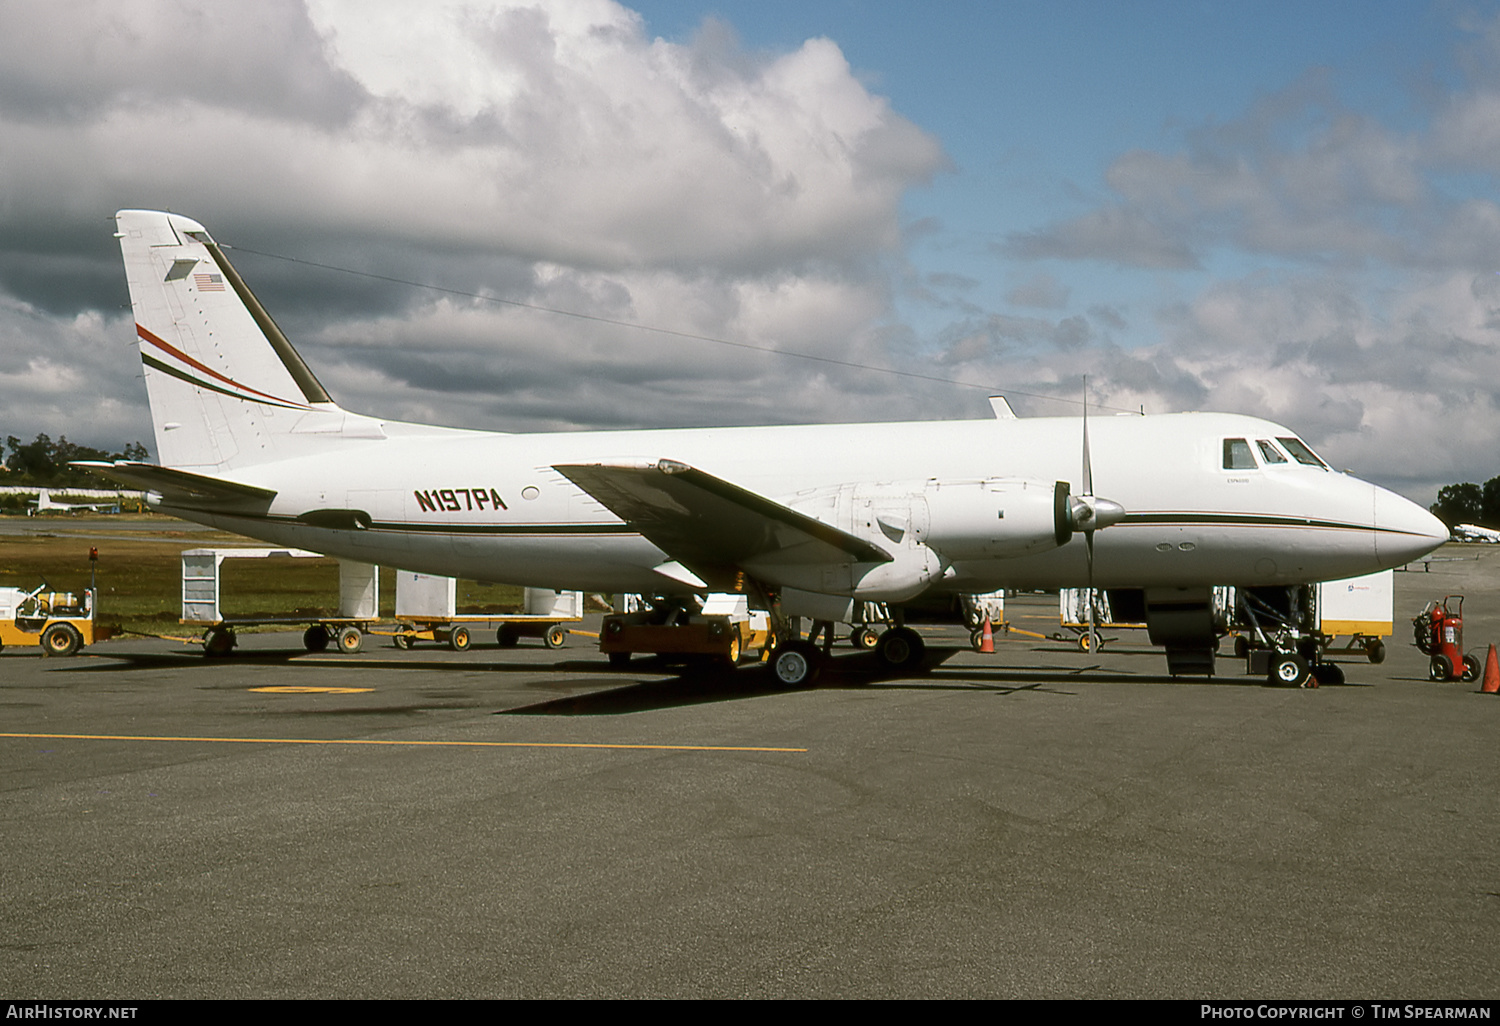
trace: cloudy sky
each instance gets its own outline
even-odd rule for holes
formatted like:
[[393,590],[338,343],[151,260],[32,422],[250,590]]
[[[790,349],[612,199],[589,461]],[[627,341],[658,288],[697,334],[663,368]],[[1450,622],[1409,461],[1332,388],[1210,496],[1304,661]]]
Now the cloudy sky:
[[1242,411],[1291,425],[1336,464],[1429,502],[1440,484],[1500,475],[1500,3],[1404,0],[881,3],[862,0],[730,0],[381,1],[0,0],[0,436],[46,433],[108,448],[151,435],[111,216],[118,207],[172,208],[206,223],[342,405],[381,416],[508,430],[985,416],[989,392],[1007,393],[1023,415],[1075,414],[1086,374],[1093,402],[1118,409]]

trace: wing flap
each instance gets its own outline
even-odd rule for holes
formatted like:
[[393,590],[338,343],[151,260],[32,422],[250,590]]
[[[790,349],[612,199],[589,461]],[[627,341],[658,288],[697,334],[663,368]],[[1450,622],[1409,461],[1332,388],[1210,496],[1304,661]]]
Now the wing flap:
[[640,462],[556,465],[558,471],[674,559],[708,581],[722,581],[747,562],[801,565],[891,562],[892,556],[880,547],[784,505],[685,464],[666,459]]
[[202,509],[265,507],[277,496],[275,490],[140,462],[122,461],[111,462],[93,461],[73,461],[70,465],[89,470],[133,488],[161,494],[163,505],[181,508]]

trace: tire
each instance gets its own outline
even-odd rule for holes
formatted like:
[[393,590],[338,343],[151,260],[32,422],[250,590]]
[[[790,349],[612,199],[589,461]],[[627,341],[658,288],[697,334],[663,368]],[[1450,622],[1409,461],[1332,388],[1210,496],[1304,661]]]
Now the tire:
[[1482,668],[1477,658],[1471,654],[1464,655],[1464,668],[1462,674],[1462,680],[1465,682],[1472,682],[1479,679],[1482,672]]
[[1300,653],[1292,652],[1290,653],[1278,653],[1271,662],[1269,673],[1269,679],[1271,683],[1283,686],[1305,686],[1311,677],[1308,663]]
[[449,641],[450,646],[453,650],[462,652],[466,650],[470,647],[471,641],[469,632],[467,628],[460,626],[452,628],[450,632]]
[[856,649],[867,650],[874,649],[879,640],[880,633],[870,626],[861,626],[854,629],[850,638],[851,643]]
[[737,667],[742,653],[741,646],[741,640],[737,627],[731,635],[727,649],[722,659],[723,665],[732,670]]
[[75,628],[68,624],[59,623],[49,626],[42,635],[41,642],[44,654],[50,657],[67,657],[76,654],[83,645],[82,636]]
[[970,638],[970,643],[971,649],[975,652],[981,652],[983,645],[983,629],[979,628],[972,631]]
[[1233,644],[1233,652],[1235,657],[1239,659],[1244,659],[1248,657],[1250,650],[1250,645],[1248,639],[1242,635],[1236,635]]
[[789,642],[777,648],[773,653],[770,661],[773,678],[779,687],[790,688],[809,686],[816,680],[821,666],[822,655],[816,646],[800,640]]
[[1437,655],[1432,658],[1429,668],[1429,676],[1431,680],[1441,682],[1452,680],[1454,667],[1451,661],[1445,655]]
[[554,624],[548,628],[544,636],[544,645],[550,649],[560,649],[567,641],[567,630],[560,624]]
[[900,670],[912,669],[920,665],[925,653],[925,644],[916,632],[907,627],[899,627],[888,630],[881,635],[876,647],[876,655],[885,666],[891,669]]
[[237,640],[233,631],[227,628],[214,628],[209,631],[205,637],[204,644],[204,655],[209,658],[223,658],[231,655]]
[[497,641],[501,648],[509,648],[516,647],[519,639],[519,635],[514,627],[508,624],[500,626],[497,630]]
[[1090,635],[1086,632],[1079,635],[1076,643],[1079,650],[1084,653],[1090,652]]
[[1386,648],[1383,642],[1379,640],[1370,641],[1366,646],[1366,654],[1370,663],[1375,664],[1383,663],[1386,657]]
[[308,652],[321,652],[327,649],[331,639],[329,630],[324,625],[316,624],[307,628],[303,636],[303,644]]
[[339,631],[337,638],[339,651],[345,654],[355,654],[361,650],[363,642],[363,635],[357,626],[347,626]]
[[1340,685],[1345,683],[1345,676],[1341,667],[1337,664],[1324,662],[1312,666],[1311,671],[1318,684]]
[[404,650],[408,650],[412,648],[414,644],[414,636],[402,633],[393,636],[393,644],[399,649]]

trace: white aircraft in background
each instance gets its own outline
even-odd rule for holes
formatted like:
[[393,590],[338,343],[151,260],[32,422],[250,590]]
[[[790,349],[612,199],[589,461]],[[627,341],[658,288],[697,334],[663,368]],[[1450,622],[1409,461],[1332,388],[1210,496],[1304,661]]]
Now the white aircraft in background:
[[1477,541],[1491,543],[1500,543],[1500,531],[1494,530],[1471,524],[1459,524],[1453,530],[1454,535],[1465,541]]
[[29,504],[35,506],[34,510],[28,511],[28,515],[52,511],[61,512],[74,512],[84,510],[95,512],[118,513],[120,508],[118,503],[100,503],[96,504],[78,503],[64,503],[53,501],[50,496],[50,489],[39,489],[38,498]]
[[336,404],[199,223],[172,213],[128,210],[116,214],[161,465],[125,461],[85,465],[149,494],[150,505],[168,513],[270,542],[420,572],[558,589],[655,594],[742,590],[778,609],[773,670],[788,685],[810,678],[822,653],[792,630],[785,617],[848,622],[856,603],[878,600],[897,609],[896,625],[882,635],[876,653],[895,667],[919,663],[923,644],[900,620],[899,605],[927,592],[986,593],[1002,588],[1127,587],[1144,589],[1152,639],[1172,653],[1211,653],[1217,638],[1210,612],[1212,585],[1289,585],[1361,575],[1404,564],[1445,542],[1449,533],[1434,515],[1391,492],[1329,468],[1292,430],[1261,419],[1223,414],[1017,419],[999,402],[993,420],[517,434],[414,425],[347,412]]

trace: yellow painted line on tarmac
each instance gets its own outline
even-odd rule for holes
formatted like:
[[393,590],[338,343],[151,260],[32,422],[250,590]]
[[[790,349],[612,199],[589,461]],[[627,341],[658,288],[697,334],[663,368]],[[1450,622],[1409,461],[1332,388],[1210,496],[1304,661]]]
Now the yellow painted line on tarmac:
[[267,686],[247,689],[247,691],[261,693],[292,694],[344,694],[367,693],[376,690],[371,688],[308,686]]
[[389,746],[536,748],[729,752],[807,753],[809,749],[777,747],[555,742],[529,742],[410,740],[329,739],[248,738],[181,736],[151,736],[0,732],[0,738],[29,739],[225,743],[316,745]]

